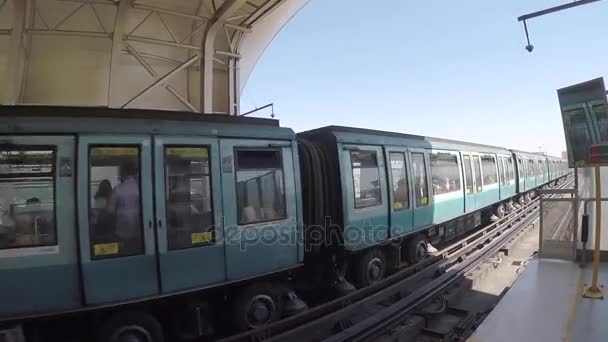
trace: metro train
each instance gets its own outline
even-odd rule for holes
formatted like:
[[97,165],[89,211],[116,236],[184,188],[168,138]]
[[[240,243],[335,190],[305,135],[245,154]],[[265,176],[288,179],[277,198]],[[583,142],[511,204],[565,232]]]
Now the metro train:
[[515,206],[528,202],[536,190],[569,174],[565,160],[498,147],[413,135],[335,126],[298,133],[280,126],[276,120],[151,110],[31,106],[0,106],[0,340],[23,334],[28,341],[67,339],[80,336],[99,341],[164,341],[175,336],[187,340],[221,333],[227,325],[236,330],[253,329],[305,309],[308,293],[332,288],[337,295],[381,281],[390,272],[418,262],[427,255],[428,245],[449,241],[503,215]]

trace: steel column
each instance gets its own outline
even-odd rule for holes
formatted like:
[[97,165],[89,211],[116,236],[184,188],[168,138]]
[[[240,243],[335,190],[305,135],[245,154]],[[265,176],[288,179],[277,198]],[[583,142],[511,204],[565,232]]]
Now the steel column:
[[226,18],[232,16],[247,0],[226,0],[216,12],[213,17],[209,21],[204,33],[201,45],[202,47],[201,69],[200,82],[201,80],[200,91],[201,111],[209,113],[214,111],[213,108],[213,67],[215,51],[215,39],[219,30],[225,22]]
[[1,104],[9,105],[13,105],[17,103],[20,95],[22,84],[24,80],[23,69],[25,59],[24,38],[25,27],[26,7],[26,0],[21,1],[13,1],[13,27],[10,33],[7,63],[7,76],[4,88],[3,97],[0,101]]
[[113,108],[117,108],[121,106],[119,101],[121,90],[117,85],[118,84],[121,73],[119,69],[120,64],[121,52],[123,48],[123,37],[125,29],[125,26],[128,16],[127,16],[130,5],[130,0],[120,0],[116,13],[112,38],[112,45],[110,65],[110,72],[108,92],[108,107]]

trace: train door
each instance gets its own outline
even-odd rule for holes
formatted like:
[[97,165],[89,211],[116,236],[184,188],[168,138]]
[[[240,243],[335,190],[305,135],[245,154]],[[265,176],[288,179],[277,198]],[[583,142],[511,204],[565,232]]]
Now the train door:
[[92,136],[80,136],[78,150],[78,208],[81,263],[85,300],[87,304],[93,304],[119,301],[153,295],[158,293],[157,267],[153,212],[152,155],[150,138],[145,136],[90,135]]
[[482,175],[480,155],[476,153],[474,155],[472,152],[471,156],[472,160],[473,174],[474,180],[473,184],[474,184],[475,199],[474,204],[476,209],[483,207],[483,200],[482,196],[483,188]]
[[294,266],[299,263],[300,233],[297,224],[297,196],[295,182],[295,167],[291,141],[249,140],[220,140],[221,173],[226,274],[228,280],[240,279],[283,269]]
[[75,231],[74,190],[74,136],[20,136],[0,136],[0,316],[18,316],[34,312],[45,312],[77,308],[81,302],[78,280],[77,244]]
[[521,156],[517,156],[516,163],[517,161],[517,168],[518,184],[518,188],[520,193],[523,193],[525,189],[525,181],[526,175],[525,166]]
[[433,207],[432,207],[429,195],[430,191],[430,177],[429,172],[430,168],[430,164],[427,153],[422,149],[411,149],[410,156],[412,167],[413,185],[412,189],[413,195],[413,199],[414,229],[415,229],[431,225],[433,220]]
[[221,224],[221,192],[219,146],[217,138],[209,138],[165,137],[161,136],[154,139],[155,208],[158,243],[159,265],[162,292],[168,292],[207,285],[226,280],[223,231]]
[[389,235],[389,208],[387,180],[387,175],[383,148],[379,146],[359,145],[340,145],[340,159],[343,189],[344,217],[344,227],[345,245],[347,249],[354,250],[361,249],[385,241]]
[[405,148],[386,147],[390,168],[389,177],[390,189],[389,194],[391,206],[390,213],[390,237],[402,235],[410,232],[413,228],[413,218],[411,192],[408,190],[412,188],[410,173],[411,165]]
[[475,189],[471,157],[469,153],[463,153],[462,156],[463,167],[464,179],[464,188],[465,208],[465,212],[470,212],[475,210]]

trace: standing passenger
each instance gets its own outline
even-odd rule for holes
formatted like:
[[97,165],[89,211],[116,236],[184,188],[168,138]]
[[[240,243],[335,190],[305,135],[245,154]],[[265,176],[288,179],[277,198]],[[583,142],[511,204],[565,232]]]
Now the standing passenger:
[[112,194],[108,203],[108,213],[114,215],[116,234],[120,239],[121,243],[119,253],[123,255],[138,254],[142,252],[142,247],[141,232],[142,228],[140,207],[139,172],[137,165],[133,162],[127,162],[121,168],[121,178],[122,182],[113,189]]

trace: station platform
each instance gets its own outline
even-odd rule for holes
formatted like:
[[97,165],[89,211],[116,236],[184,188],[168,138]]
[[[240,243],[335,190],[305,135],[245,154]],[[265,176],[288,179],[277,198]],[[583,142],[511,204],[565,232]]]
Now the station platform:
[[536,342],[581,341],[591,342],[608,341],[608,263],[601,263],[599,277],[599,284],[604,286],[604,300],[583,298],[582,294],[587,285],[591,282],[593,268],[591,262],[583,269],[576,262],[552,259],[535,258],[529,261],[528,265],[497,305],[476,331],[467,341],[472,342],[532,341]]

